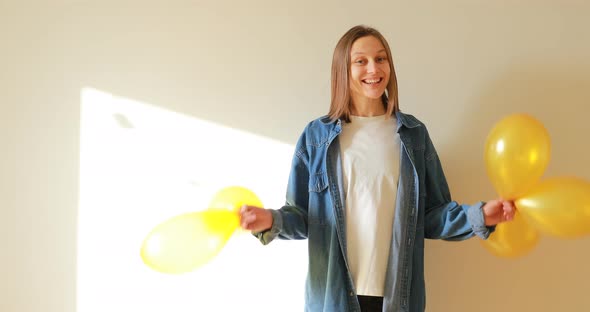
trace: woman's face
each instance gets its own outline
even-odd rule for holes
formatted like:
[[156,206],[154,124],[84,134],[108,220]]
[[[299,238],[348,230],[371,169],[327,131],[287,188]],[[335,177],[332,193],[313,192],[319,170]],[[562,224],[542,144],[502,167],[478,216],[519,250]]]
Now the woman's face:
[[390,68],[388,56],[385,49],[380,40],[372,36],[368,36],[357,39],[351,47],[350,82],[351,95],[354,102],[362,100],[367,101],[380,100],[387,86],[390,76]]

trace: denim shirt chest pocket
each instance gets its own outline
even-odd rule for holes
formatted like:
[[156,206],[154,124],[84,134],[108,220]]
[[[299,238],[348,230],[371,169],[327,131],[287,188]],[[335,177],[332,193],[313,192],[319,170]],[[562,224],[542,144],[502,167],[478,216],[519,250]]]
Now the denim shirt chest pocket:
[[328,189],[328,176],[326,168],[325,155],[327,148],[327,142],[323,142],[318,144],[308,145],[308,149],[310,152],[309,175],[309,180],[308,189],[309,193],[308,214],[308,221],[310,225],[323,225],[330,224],[334,219],[332,209],[326,209],[326,207],[331,207],[331,202]]

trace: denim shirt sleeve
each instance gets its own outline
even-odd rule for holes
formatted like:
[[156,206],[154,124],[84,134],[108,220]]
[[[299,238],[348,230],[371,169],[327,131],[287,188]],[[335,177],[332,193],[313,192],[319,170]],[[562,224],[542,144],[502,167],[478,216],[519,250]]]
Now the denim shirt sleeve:
[[452,240],[450,241],[463,240],[471,237],[477,235],[484,239],[488,238],[493,228],[489,228],[485,226],[484,217],[482,209],[484,203],[480,202],[473,205],[462,205],[452,200],[449,189],[440,160],[427,131],[425,137],[425,184],[425,238]]
[[273,217],[273,226],[268,230],[254,234],[265,246],[277,237],[284,239],[306,239],[308,234],[308,205],[309,195],[308,191],[309,177],[309,168],[308,170],[309,156],[306,148],[305,131],[298,141],[293,158],[288,182],[286,198],[286,204],[281,208],[277,210],[270,210]]

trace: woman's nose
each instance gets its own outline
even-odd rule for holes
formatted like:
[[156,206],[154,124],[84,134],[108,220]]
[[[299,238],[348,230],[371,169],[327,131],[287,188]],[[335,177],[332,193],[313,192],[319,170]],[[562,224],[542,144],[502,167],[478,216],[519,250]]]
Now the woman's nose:
[[377,71],[377,65],[375,61],[369,61],[367,65],[367,70],[369,73],[373,73]]

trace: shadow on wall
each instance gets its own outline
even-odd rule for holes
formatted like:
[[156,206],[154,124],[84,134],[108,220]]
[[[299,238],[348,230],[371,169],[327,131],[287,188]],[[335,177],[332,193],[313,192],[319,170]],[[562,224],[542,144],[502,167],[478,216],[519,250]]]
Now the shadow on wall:
[[[510,114],[523,112],[531,114],[542,122],[550,133],[552,145],[552,156],[544,177],[571,175],[590,180],[590,166],[586,163],[590,156],[590,146],[588,138],[590,134],[590,123],[588,119],[590,107],[590,66],[548,66],[544,63],[528,66],[515,67],[501,75],[477,97],[472,99],[471,111],[465,112],[460,129],[446,147],[444,165],[454,198],[466,203],[493,198],[497,196],[487,176],[483,156],[485,141],[489,132],[497,121]],[[429,307],[436,311],[465,310],[474,304],[482,308],[477,311],[590,311],[590,302],[585,299],[587,279],[590,274],[590,268],[587,264],[590,259],[590,237],[571,240],[563,240],[543,235],[537,247],[529,254],[517,259],[500,259],[486,252],[476,239],[461,244],[429,242],[426,251],[426,266],[429,289]],[[481,280],[485,287],[476,298],[466,298],[462,294],[472,291],[473,284],[460,282]],[[449,287],[449,281],[453,281],[453,287]],[[490,298],[502,299],[487,301]],[[482,300],[486,300],[482,307]]]

